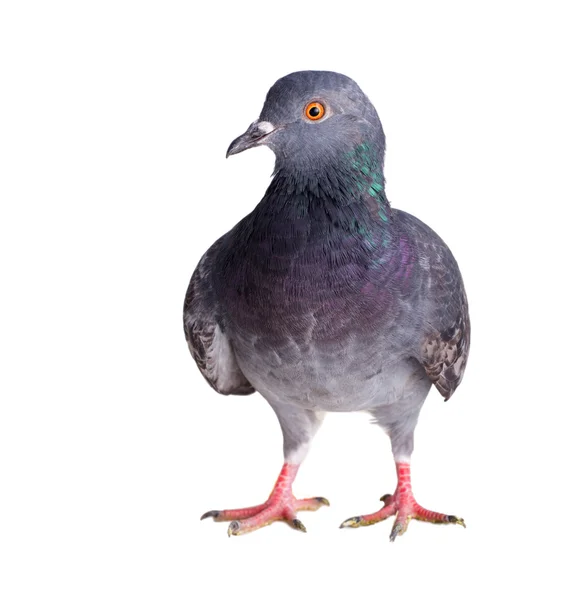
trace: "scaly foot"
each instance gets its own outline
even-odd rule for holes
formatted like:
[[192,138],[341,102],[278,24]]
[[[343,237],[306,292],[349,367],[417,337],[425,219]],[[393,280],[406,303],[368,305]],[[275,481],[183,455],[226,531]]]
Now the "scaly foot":
[[314,511],[324,505],[328,506],[330,502],[326,498],[318,497],[298,500],[292,494],[292,484],[299,466],[285,463],[272,492],[266,502],[252,507],[232,510],[208,511],[200,519],[211,517],[218,522],[231,521],[227,531],[229,536],[234,535],[239,535],[250,532],[270,524],[275,521],[284,521],[294,528],[304,532],[306,528],[296,515],[297,511]]
[[447,524],[452,523],[461,525],[465,528],[464,520],[452,515],[448,515],[428,510],[419,505],[414,498],[412,491],[410,479],[410,463],[397,463],[398,484],[394,495],[387,494],[380,499],[384,502],[384,507],[374,513],[350,518],[344,521],[340,528],[349,527],[355,528],[370,525],[384,520],[393,515],[397,515],[389,540],[394,541],[398,535],[404,535],[411,519],[435,523]]

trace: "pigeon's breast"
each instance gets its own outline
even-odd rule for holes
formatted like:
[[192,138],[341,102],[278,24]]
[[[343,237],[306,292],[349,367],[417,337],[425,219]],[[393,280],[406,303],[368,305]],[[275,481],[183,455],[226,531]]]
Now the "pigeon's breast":
[[276,230],[281,235],[252,236],[226,262],[223,269],[222,303],[225,309],[224,323],[241,369],[252,384],[267,397],[279,397],[306,406],[327,410],[358,410],[372,405],[382,377],[393,378],[394,366],[402,361],[399,348],[395,350],[391,342],[397,305],[388,286],[378,284],[374,273],[377,258],[360,237],[326,229],[319,235],[298,235],[300,224],[293,223],[290,231]]
[[377,264],[378,258],[368,244],[358,236],[325,226],[313,228],[310,222],[295,219],[290,223],[281,222],[269,227],[266,232],[255,231],[247,238],[233,243],[231,253],[221,266],[220,296],[225,312],[225,320],[232,337],[248,340],[259,340],[262,345],[275,349],[288,340],[302,348],[312,345],[340,345],[382,325],[393,310],[394,296],[384,283],[378,284]]

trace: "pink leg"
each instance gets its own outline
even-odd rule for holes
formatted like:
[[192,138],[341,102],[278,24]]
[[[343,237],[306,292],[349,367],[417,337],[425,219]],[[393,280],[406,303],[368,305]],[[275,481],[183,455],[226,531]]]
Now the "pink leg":
[[370,525],[384,520],[393,515],[397,515],[390,537],[391,541],[395,540],[398,535],[404,534],[411,519],[436,523],[456,523],[466,527],[463,519],[454,516],[428,510],[419,505],[414,498],[411,485],[410,463],[396,463],[398,482],[394,495],[385,495],[380,499],[385,503],[383,508],[373,513],[348,519],[342,523],[341,527],[357,527]]
[[265,503],[247,508],[218,511],[210,511],[201,516],[201,520],[211,516],[216,521],[231,521],[228,530],[229,535],[238,535],[250,532],[280,520],[285,521],[293,527],[302,531],[306,531],[305,527],[300,520],[296,518],[296,512],[303,510],[316,510],[323,505],[330,505],[325,498],[319,497],[297,500],[292,494],[292,485],[300,465],[285,463],[284,464],[272,491]]

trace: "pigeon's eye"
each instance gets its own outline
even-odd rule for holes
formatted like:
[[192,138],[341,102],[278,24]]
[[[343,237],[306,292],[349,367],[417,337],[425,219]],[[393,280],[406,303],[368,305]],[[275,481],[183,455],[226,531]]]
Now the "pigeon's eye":
[[320,119],[324,116],[325,112],[325,107],[319,102],[314,101],[308,104],[305,109],[305,114],[308,119],[315,121]]

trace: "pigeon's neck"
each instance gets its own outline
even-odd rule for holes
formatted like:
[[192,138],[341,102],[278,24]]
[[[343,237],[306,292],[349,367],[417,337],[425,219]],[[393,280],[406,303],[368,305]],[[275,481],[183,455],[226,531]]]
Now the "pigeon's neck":
[[385,193],[385,182],[383,174],[382,154],[377,147],[366,143],[362,143],[349,150],[338,154],[326,156],[317,161],[305,161],[301,163],[277,163],[274,177],[263,201],[267,204],[278,204],[278,209],[283,210],[283,205],[288,202],[300,207],[301,212],[311,206],[320,204],[325,206],[327,215],[339,211],[354,220],[362,219],[370,222],[371,226],[387,227],[392,219],[392,211]]

